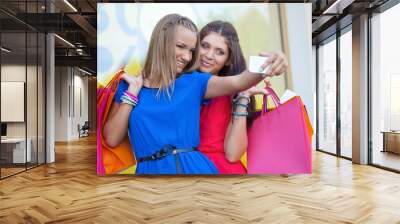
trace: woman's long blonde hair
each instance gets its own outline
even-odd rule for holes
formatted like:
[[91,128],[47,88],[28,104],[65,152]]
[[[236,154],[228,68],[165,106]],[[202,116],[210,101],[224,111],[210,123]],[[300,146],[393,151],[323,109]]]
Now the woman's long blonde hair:
[[162,90],[166,90],[168,96],[170,97],[174,87],[174,81],[177,77],[177,69],[175,51],[175,30],[178,25],[180,25],[196,33],[197,38],[196,43],[195,52],[193,52],[192,59],[185,67],[182,71],[182,73],[189,72],[197,68],[198,64],[198,54],[200,41],[197,27],[191,20],[186,17],[181,16],[177,14],[170,14],[163,17],[156,25],[152,33],[148,53],[145,62],[143,72],[144,70],[143,78],[149,80],[152,85],[159,87],[159,94]]

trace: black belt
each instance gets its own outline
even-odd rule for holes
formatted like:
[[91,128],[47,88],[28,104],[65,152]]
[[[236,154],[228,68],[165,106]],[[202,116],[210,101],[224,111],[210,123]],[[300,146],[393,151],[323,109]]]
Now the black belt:
[[142,162],[146,161],[163,159],[165,157],[169,155],[175,155],[179,153],[186,152],[197,151],[199,150],[195,147],[186,149],[178,149],[174,146],[170,145],[166,145],[158,151],[149,156],[140,158],[136,161],[138,162]]
[[178,149],[174,146],[170,145],[166,145],[158,151],[149,156],[140,158],[137,161],[138,163],[146,161],[152,161],[162,159],[169,155],[173,155],[175,156],[176,168],[178,174],[182,174],[182,169],[178,155],[179,153],[186,152],[197,151],[199,150],[195,147],[186,149]]

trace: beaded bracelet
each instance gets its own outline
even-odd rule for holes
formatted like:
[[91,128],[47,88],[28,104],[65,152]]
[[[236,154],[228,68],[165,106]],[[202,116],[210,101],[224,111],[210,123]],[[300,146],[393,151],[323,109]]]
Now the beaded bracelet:
[[248,116],[248,112],[243,113],[233,112],[232,111],[232,115],[235,116],[242,116],[247,117]]
[[122,94],[125,96],[129,98],[133,101],[137,103],[139,102],[139,98],[138,100],[137,96],[133,95],[134,94],[127,92],[129,91],[126,91]]
[[248,104],[236,103],[233,105],[237,106],[241,106],[247,108],[248,108]]
[[242,98],[247,100],[247,103],[250,103],[251,99],[250,101],[250,97],[249,97],[238,95],[234,100],[234,102],[238,102],[241,98],[242,100]]
[[123,98],[133,102],[138,103],[138,101],[125,94],[121,96],[121,100]]
[[121,101],[123,99],[131,102],[136,104],[139,103],[135,100],[126,95],[122,95],[124,96],[121,96]]
[[124,94],[128,96],[137,102],[139,101],[138,97],[131,93],[127,91],[125,91]]
[[136,96],[131,93],[127,91],[125,91],[121,97],[122,104],[123,103],[130,105],[134,107],[137,105],[139,100],[138,100],[137,96]]
[[134,107],[137,105],[137,102],[133,100],[125,95],[124,94],[121,98],[122,103],[130,105]]

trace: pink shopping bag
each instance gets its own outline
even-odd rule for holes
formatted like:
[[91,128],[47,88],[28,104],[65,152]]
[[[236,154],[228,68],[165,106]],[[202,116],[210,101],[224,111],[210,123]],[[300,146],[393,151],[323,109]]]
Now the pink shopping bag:
[[306,119],[304,111],[304,106],[299,96],[294,97],[282,105],[279,99],[275,92],[270,88],[266,88],[276,105],[275,109],[268,111],[266,106],[267,96],[264,96],[263,108],[260,116],[256,118],[252,126],[248,132],[248,163],[247,168],[249,174],[290,174],[311,173],[312,169],[310,133],[307,126]]
[[[105,172],[104,166],[103,162],[102,151],[100,144],[101,143],[98,143],[97,148],[97,173],[104,176]],[[101,124],[101,122],[105,108],[106,108],[106,101],[104,101],[97,105],[98,119],[97,124]],[[98,88],[97,91],[97,97],[101,96],[102,95],[107,95],[108,98],[111,92],[112,91],[108,91],[108,93],[106,93],[107,89],[103,88]],[[97,139],[101,139],[101,130],[98,125],[97,130]]]

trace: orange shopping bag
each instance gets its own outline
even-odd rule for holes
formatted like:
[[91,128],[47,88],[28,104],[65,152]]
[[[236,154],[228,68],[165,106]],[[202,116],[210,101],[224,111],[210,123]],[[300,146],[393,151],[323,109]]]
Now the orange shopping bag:
[[114,96],[116,92],[118,85],[121,79],[121,75],[124,73],[121,69],[115,75],[111,81],[104,87],[97,90],[97,105],[98,115],[97,138],[97,173],[101,175],[108,174],[114,174],[133,166],[137,163],[136,162],[128,137],[127,135],[122,142],[117,146],[113,148],[109,147],[105,142],[102,132],[104,125],[111,107],[114,101]]

